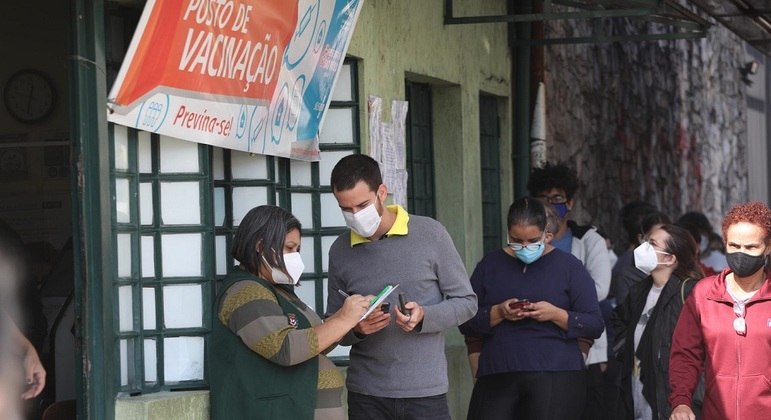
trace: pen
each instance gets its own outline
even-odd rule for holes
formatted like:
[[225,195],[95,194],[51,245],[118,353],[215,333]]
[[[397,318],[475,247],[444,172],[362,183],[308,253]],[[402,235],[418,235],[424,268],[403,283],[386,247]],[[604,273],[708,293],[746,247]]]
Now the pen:
[[344,290],[338,289],[338,291],[340,294],[346,298],[350,297],[350,295],[343,291]]

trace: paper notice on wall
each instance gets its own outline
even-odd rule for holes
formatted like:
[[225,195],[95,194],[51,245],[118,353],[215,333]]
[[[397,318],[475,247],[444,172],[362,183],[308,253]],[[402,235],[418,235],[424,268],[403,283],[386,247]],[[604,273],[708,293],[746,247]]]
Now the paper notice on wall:
[[384,183],[388,188],[394,204],[398,204],[407,208],[407,181],[408,177],[406,169],[406,117],[409,104],[405,101],[393,101],[391,109],[392,122],[383,122],[381,118],[382,102],[381,97],[370,96],[368,104],[369,113],[370,141],[369,153],[380,165]]

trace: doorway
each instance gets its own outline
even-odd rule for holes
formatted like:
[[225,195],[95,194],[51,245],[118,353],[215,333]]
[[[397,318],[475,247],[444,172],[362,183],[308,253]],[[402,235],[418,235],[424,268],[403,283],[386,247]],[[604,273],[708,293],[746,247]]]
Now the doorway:
[[59,400],[71,400],[76,398],[73,286],[74,282],[73,237],[72,141],[70,137],[69,82],[68,78],[70,26],[70,3],[53,0],[28,2],[3,2],[0,6],[0,38],[11,41],[0,43],[0,53],[8,59],[0,63],[0,85],[3,97],[0,120],[0,219],[19,240],[27,259],[25,263],[27,270],[17,284],[18,305],[13,318],[27,338],[33,343],[47,372],[46,385],[41,395],[25,404],[24,410],[26,419],[39,419],[47,405]]

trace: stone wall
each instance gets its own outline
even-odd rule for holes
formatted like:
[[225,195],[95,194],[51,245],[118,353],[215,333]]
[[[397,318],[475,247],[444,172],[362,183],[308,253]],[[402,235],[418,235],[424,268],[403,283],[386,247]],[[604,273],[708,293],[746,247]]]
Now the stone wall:
[[[724,28],[713,25],[705,39],[691,40],[550,46],[545,50],[545,81],[546,87],[548,160],[566,162],[575,168],[582,182],[574,217],[580,221],[594,223],[610,233],[616,243],[623,237],[617,212],[624,203],[642,199],[652,203],[674,218],[685,211],[698,210],[706,214],[718,230],[723,216],[732,204],[747,200],[746,127],[745,89],[739,70],[744,54],[742,40]],[[585,22],[570,21],[548,24],[546,31],[551,36],[590,32]],[[651,28],[625,20],[617,20],[606,27],[613,34],[636,34]]]

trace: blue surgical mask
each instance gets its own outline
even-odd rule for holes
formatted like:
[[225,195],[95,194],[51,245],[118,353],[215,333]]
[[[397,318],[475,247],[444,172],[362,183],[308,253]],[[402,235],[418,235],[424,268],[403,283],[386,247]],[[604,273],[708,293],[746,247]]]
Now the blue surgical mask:
[[519,250],[514,251],[515,255],[525,264],[530,264],[534,262],[539,259],[542,255],[545,249],[545,245],[543,241],[528,245],[538,245],[536,250],[527,249],[531,246],[520,248]]
[[564,219],[567,214],[569,210],[566,203],[561,203],[557,204],[552,204],[556,212],[560,219]]

